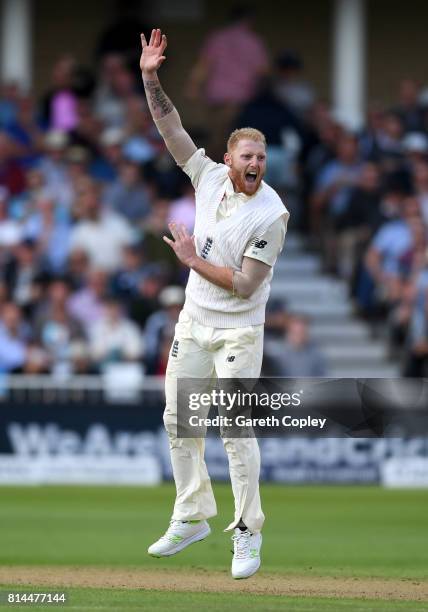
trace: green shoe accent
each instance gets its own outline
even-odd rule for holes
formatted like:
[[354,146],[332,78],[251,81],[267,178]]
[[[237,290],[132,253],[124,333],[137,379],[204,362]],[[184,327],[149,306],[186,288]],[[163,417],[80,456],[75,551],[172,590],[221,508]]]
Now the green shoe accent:
[[178,535],[177,535],[167,538],[172,542],[177,544],[180,543],[183,539],[183,537]]
[[258,550],[256,549],[250,549],[250,558],[254,558],[258,557]]

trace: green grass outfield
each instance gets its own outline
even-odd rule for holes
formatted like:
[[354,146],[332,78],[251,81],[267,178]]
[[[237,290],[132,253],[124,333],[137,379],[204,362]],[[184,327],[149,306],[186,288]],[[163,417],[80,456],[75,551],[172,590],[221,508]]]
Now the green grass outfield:
[[[232,518],[232,495],[228,485],[214,485],[220,515],[210,521],[214,533],[205,541],[193,546],[173,558],[159,560],[150,558],[146,553],[147,546],[165,531],[170,516],[174,493],[172,484],[153,488],[71,487],[0,487],[0,566],[91,566],[122,569],[170,570],[190,574],[208,570],[224,573],[224,580],[231,580],[226,573],[231,563],[230,536],[222,531]],[[267,518],[264,530],[263,562],[261,574],[282,576],[287,579],[293,576],[347,578],[377,578],[428,582],[428,490],[385,490],[375,487],[333,487],[262,485],[264,511]],[[203,593],[107,589],[70,589],[70,602],[66,609],[95,609],[190,610],[282,610],[428,610],[428,602],[340,599],[334,600],[318,597],[291,597],[238,593]]]

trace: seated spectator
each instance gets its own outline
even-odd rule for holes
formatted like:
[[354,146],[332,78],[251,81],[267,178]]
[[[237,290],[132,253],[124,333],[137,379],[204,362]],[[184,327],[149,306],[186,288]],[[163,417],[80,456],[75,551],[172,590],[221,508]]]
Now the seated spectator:
[[89,334],[90,340],[90,351],[91,357],[99,369],[107,363],[123,361],[137,361],[142,357],[143,347],[141,334],[136,324],[125,317],[122,311],[121,304],[116,300],[111,298],[103,302],[103,313],[99,320],[92,326]]
[[119,170],[119,176],[114,182],[105,188],[103,196],[103,201],[115,211],[126,218],[130,223],[138,226],[149,214],[151,209],[150,196],[147,187],[142,179],[140,167],[138,163],[130,159],[125,159],[120,163]]
[[414,80],[409,78],[401,79],[399,86],[399,101],[398,105],[395,109],[395,111],[400,118],[406,132],[419,131],[425,131],[425,113],[419,101],[420,87],[418,83]]
[[177,286],[169,286],[162,290],[159,297],[159,301],[162,309],[152,314],[147,320],[144,331],[144,341],[146,370],[147,374],[155,374],[158,370],[159,362],[162,345],[162,338],[174,334],[175,325],[178,321],[178,317],[184,303],[185,297],[184,288]]
[[123,217],[108,210],[103,210],[101,205],[99,187],[93,180],[87,178],[80,184],[78,194],[79,198],[78,205],[79,220],[73,228],[70,239],[70,250],[83,249],[88,253],[90,265],[111,272],[118,269],[121,263],[123,246],[133,242],[135,235],[131,226]]
[[42,106],[44,125],[50,129],[60,130],[66,132],[73,129],[76,125],[78,120],[77,115],[77,98],[74,90],[74,86],[76,67],[76,61],[71,55],[63,55],[54,63],[51,76],[51,87],[44,97]]
[[356,186],[352,191],[347,210],[337,218],[338,242],[338,271],[341,277],[350,280],[355,276],[357,266],[363,252],[375,230],[379,227],[384,219],[381,209],[381,191],[380,174],[378,166],[371,162],[366,162],[362,168],[361,175]]
[[285,50],[276,58],[277,77],[275,87],[275,91],[278,98],[284,105],[289,107],[295,114],[304,118],[308,113],[315,101],[316,96],[313,87],[303,78],[303,70],[304,66],[301,57],[295,52],[291,50]]
[[90,271],[89,264],[89,259],[87,253],[82,249],[74,249],[69,255],[66,268],[68,277],[69,277],[71,286],[74,291],[80,290],[87,284],[88,276]]
[[287,328],[289,320],[289,314],[287,310],[286,303],[284,300],[276,298],[270,298],[266,306],[265,337],[266,341],[270,339],[275,340],[284,334]]
[[400,299],[400,285],[399,281],[400,269],[400,258],[413,247],[413,237],[411,225],[412,220],[420,223],[420,212],[418,200],[413,197],[403,199],[402,209],[398,217],[384,224],[378,231],[374,237],[365,258],[365,263],[368,271],[383,300],[390,303]]
[[36,316],[34,327],[36,339],[46,352],[49,359],[50,371],[55,374],[69,374],[77,370],[81,371],[80,367],[76,368],[73,362],[75,355],[87,354],[86,342],[84,330],[81,324],[69,314],[68,302],[70,294],[70,287],[68,281],[64,278],[57,278],[50,283],[47,293],[47,300],[40,308]]
[[45,185],[56,201],[66,210],[70,210],[74,195],[70,177],[68,173],[68,167],[66,159],[67,148],[69,144],[69,136],[64,132],[56,130],[51,130],[46,133],[44,142],[43,155],[41,159],[37,165],[37,169],[41,172]]
[[377,153],[382,161],[384,169],[390,172],[396,168],[397,164],[401,164],[403,160],[403,152],[402,140],[404,132],[404,128],[400,116],[395,113],[390,111],[383,114],[380,129],[377,135]]
[[308,320],[302,316],[291,316],[289,321],[284,343],[280,345],[276,345],[275,349],[271,348],[269,356],[271,363],[269,375],[294,378],[295,377],[321,377],[327,375],[327,367],[325,357],[315,344],[310,340]]
[[118,298],[128,304],[138,295],[140,284],[147,274],[146,269],[146,259],[141,245],[137,244],[131,244],[124,247],[121,266],[114,276],[112,277],[111,284],[112,293]]
[[23,226],[23,230],[24,236],[34,242],[44,269],[55,274],[63,272],[69,252],[70,235],[71,231],[70,224],[58,214],[58,211],[52,198],[48,194],[45,196],[39,196],[35,202],[35,208],[34,213],[30,214]]
[[95,92],[94,108],[94,112],[97,118],[108,127],[124,127],[126,120],[126,101],[129,97],[134,95],[137,89],[135,77],[131,70],[127,67],[123,57],[119,54],[111,53],[102,58],[101,75],[101,80]]
[[90,175],[95,179],[104,183],[111,183],[118,177],[119,167],[122,157],[122,148],[125,136],[124,130],[117,127],[110,127],[102,131],[99,138],[97,150],[97,154],[92,162],[90,170]]
[[21,372],[25,369],[25,365],[27,361],[27,353],[30,336],[30,330],[28,325],[23,321],[21,312],[19,308],[16,304],[9,302],[2,307],[0,314],[0,372]]
[[159,137],[154,133],[157,131],[155,127],[145,99],[141,96],[132,96],[126,100],[126,123],[125,127],[126,139],[123,149],[124,156],[138,164],[144,164],[154,159],[156,155],[156,149],[152,142]]
[[16,246],[13,250],[13,254],[11,258],[4,267],[4,278],[8,286],[11,298],[23,311],[26,316],[31,316],[38,299],[40,298],[40,281],[44,274],[37,250],[37,245],[31,239],[25,239]]
[[144,266],[144,275],[139,282],[136,288],[136,293],[131,298],[129,302],[129,313],[131,318],[143,329],[148,318],[160,309],[159,297],[162,290],[168,283],[168,279],[169,275],[167,270],[161,264],[151,263]]
[[327,268],[332,271],[336,271],[337,255],[337,243],[334,235],[340,224],[340,219],[347,213],[352,192],[360,179],[362,171],[362,166],[359,156],[357,139],[351,133],[342,136],[337,145],[337,157],[326,164],[319,173],[312,198],[312,226],[314,234],[320,234],[322,239]]
[[16,158],[17,152],[17,147],[9,136],[5,131],[0,131],[0,186],[5,187],[12,196],[19,194],[25,189],[25,176],[21,166]]
[[96,269],[91,269],[88,274],[87,279],[87,283],[71,295],[68,304],[69,314],[82,324],[87,334],[94,324],[100,320],[103,315],[103,304],[107,294],[108,285],[107,287],[108,278],[107,274],[104,270]]
[[23,230],[19,223],[9,215],[9,194],[7,188],[0,186],[0,265],[5,265],[10,248],[16,246],[23,238]]

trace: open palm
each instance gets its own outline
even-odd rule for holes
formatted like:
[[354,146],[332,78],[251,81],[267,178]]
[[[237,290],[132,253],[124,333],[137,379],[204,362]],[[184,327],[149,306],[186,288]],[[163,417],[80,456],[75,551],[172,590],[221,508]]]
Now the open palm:
[[151,36],[148,45],[144,34],[141,34],[141,38],[142,52],[140,60],[140,68],[143,73],[152,73],[157,71],[166,58],[163,54],[167,46],[167,41],[166,36],[162,34],[160,29],[152,29]]

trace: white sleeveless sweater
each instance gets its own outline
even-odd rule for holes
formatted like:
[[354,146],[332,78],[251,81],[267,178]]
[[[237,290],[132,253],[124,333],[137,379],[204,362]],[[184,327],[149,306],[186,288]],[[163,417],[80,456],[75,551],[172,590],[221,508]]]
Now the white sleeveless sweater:
[[[219,163],[204,176],[196,192],[196,206],[195,233],[197,254],[213,265],[240,270],[242,266],[243,255],[248,243],[264,233],[275,221],[282,222],[281,218],[287,211],[277,193],[264,182],[256,194],[252,197],[230,217],[216,223],[216,213],[224,195],[228,176],[228,167]],[[235,296],[229,291],[213,284],[191,269],[186,290],[186,298],[184,309],[189,315],[203,325],[218,328],[231,328],[262,324],[265,320],[265,306],[269,296],[272,270],[252,295],[246,299]]]

